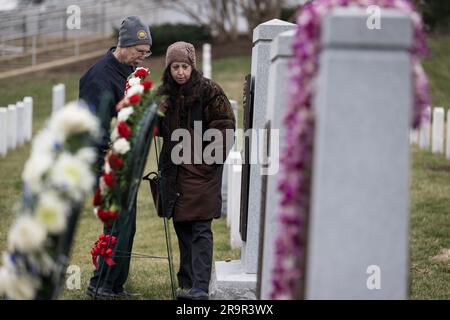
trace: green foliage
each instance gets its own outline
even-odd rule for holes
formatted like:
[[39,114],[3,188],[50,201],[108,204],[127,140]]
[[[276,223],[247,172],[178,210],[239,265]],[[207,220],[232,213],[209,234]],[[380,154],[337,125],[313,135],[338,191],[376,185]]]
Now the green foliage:
[[432,31],[443,31],[450,32],[450,4],[448,1],[438,0],[427,0],[425,1],[418,1],[418,7],[422,13],[423,19],[427,27]]
[[296,14],[298,8],[297,6],[295,7],[285,7],[281,8],[280,19],[284,21],[287,21],[295,24]]
[[431,102],[431,106],[442,106],[447,110],[450,106],[450,54],[449,56],[450,48],[450,36],[432,36],[434,37],[429,37],[430,57],[424,60],[423,67],[429,78],[430,88],[432,101]]

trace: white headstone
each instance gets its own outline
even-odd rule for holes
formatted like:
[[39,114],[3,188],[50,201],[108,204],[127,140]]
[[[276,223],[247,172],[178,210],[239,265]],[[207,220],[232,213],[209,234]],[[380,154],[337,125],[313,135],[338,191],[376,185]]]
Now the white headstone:
[[[253,40],[251,74],[254,91],[253,121],[252,128],[256,130],[264,129],[266,116],[267,98],[269,77],[270,53],[271,44],[277,35],[283,32],[296,28],[295,24],[290,23],[276,19],[261,24],[253,30]],[[261,187],[261,167],[258,163],[258,145],[262,147],[262,143],[254,135],[249,138],[251,146],[250,163],[256,163],[250,165],[249,193],[248,200],[247,237],[242,247],[241,256],[246,273],[257,273],[260,227]]]
[[20,146],[24,143],[25,139],[25,130],[26,126],[25,111],[24,104],[21,100],[16,103],[17,115],[17,124],[16,128],[17,132],[17,145]]
[[420,138],[420,134],[419,129],[411,129],[410,132],[410,143],[413,144],[418,145],[419,143]]
[[228,196],[229,202],[227,217],[227,225],[230,226],[230,243],[232,248],[237,248],[241,246],[241,239],[239,231],[240,216],[241,184],[241,179],[242,163],[241,156],[240,152],[235,151],[231,151],[229,157],[229,179]]
[[17,113],[16,106],[11,104],[9,105],[8,106],[8,125],[7,123],[8,129],[8,149],[11,150],[15,149],[17,145]]
[[448,111],[447,109],[447,113],[446,132],[446,158],[449,159],[450,159],[450,119],[450,108]]
[[[228,163],[228,159],[229,159],[231,155],[230,153],[225,164],[223,168],[222,181],[222,216],[226,216],[227,220],[227,225],[229,226],[228,208],[229,202],[229,188],[231,172],[231,167]],[[230,104],[232,108],[235,115],[236,121],[236,128],[237,126],[237,102],[234,100],[230,100]],[[234,141],[233,148],[232,146],[231,151],[235,151],[237,149],[236,144],[237,146],[237,141]]]
[[366,28],[367,14],[365,9],[348,9],[338,8],[325,18],[322,24],[321,53],[316,95],[313,104],[316,110],[311,203],[307,234],[305,286],[304,295],[306,299],[407,299],[409,292],[409,171],[410,167],[409,130],[413,102],[412,71],[410,53],[413,36],[412,21],[405,13],[392,10],[382,10],[383,24],[381,29],[375,31]]
[[432,108],[428,107],[425,111],[426,115],[426,120],[424,120],[420,127],[420,135],[419,144],[421,149],[428,150],[430,147],[430,131],[431,127],[430,123],[431,119],[431,109]]
[[272,287],[271,277],[274,265],[275,249],[275,238],[278,233],[277,207],[280,201],[280,194],[277,187],[279,179],[278,170],[273,170],[279,168],[279,154],[280,142],[284,141],[285,127],[283,124],[283,119],[287,102],[289,77],[289,60],[292,56],[292,50],[291,46],[295,30],[290,30],[279,34],[272,43],[271,52],[271,63],[269,69],[269,81],[268,102],[266,116],[266,122],[270,122],[270,127],[271,137],[274,137],[278,129],[280,140],[270,144],[270,147],[265,147],[270,150],[269,156],[271,169],[267,177],[267,184],[265,200],[263,203],[265,212],[264,231],[264,238],[262,246],[262,252],[261,289],[261,299],[270,299],[270,294]]
[[[215,270],[212,275],[212,296],[219,299],[241,299],[245,297],[255,299],[256,281],[256,274],[258,266],[258,259],[260,228],[261,182],[260,167],[256,164],[250,166],[249,193],[248,206],[247,235],[246,242],[241,245],[241,259],[228,262],[218,260],[215,264]],[[254,102],[252,128],[257,129],[263,129],[265,125],[268,77],[268,66],[270,62],[270,46],[273,39],[279,34],[288,30],[294,29],[297,25],[274,19],[259,25],[253,32],[253,42],[251,71]],[[240,198],[231,214],[237,214],[231,218],[231,227],[234,231],[235,221],[240,224]],[[250,136],[250,144],[250,160],[252,164],[252,157],[257,158],[257,154],[259,141],[252,140],[254,136]]]
[[65,102],[65,85],[63,84],[58,84],[53,87],[52,92],[52,112],[58,111],[60,109],[64,106]]
[[7,109],[2,107],[1,109],[0,107],[0,156],[5,156],[7,153],[8,148],[7,143],[7,130],[8,114]]
[[441,107],[436,107],[433,109],[432,132],[432,152],[435,153],[444,153],[444,109]]
[[203,45],[202,55],[203,57],[202,61],[203,71],[203,76],[209,79],[213,78],[212,77],[211,54],[211,45],[207,43],[206,43],[204,44]]
[[[236,127],[237,129],[239,125],[238,112],[238,105],[236,100],[230,100],[230,103],[234,113],[236,123]],[[239,146],[240,140],[239,142],[240,137],[236,134],[235,138],[235,142],[232,150],[236,150],[235,151],[239,150],[240,144]]]
[[26,126],[25,133],[25,139],[26,141],[30,141],[32,137],[32,133],[33,113],[33,98],[31,97],[25,97],[23,101],[24,102],[25,110],[25,119],[26,123],[25,128]]

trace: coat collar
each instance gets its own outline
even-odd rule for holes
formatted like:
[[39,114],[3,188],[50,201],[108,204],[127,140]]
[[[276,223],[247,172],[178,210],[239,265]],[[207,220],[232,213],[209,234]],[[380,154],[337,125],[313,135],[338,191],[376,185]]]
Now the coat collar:
[[131,66],[120,63],[113,54],[113,53],[116,48],[117,47],[111,47],[108,51],[106,57],[107,64],[115,69],[120,73],[126,78],[133,72],[135,68]]

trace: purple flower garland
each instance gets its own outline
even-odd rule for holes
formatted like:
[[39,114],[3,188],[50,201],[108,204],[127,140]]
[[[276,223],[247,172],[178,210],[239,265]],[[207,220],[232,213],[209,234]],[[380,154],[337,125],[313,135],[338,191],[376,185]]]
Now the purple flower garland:
[[298,26],[293,44],[294,56],[290,63],[291,80],[289,86],[289,105],[284,120],[286,128],[286,145],[282,152],[281,167],[281,178],[277,189],[282,195],[278,210],[279,222],[279,233],[276,240],[275,259],[275,265],[272,271],[272,286],[271,299],[298,299],[303,284],[306,229],[306,223],[309,211],[312,157],[314,134],[314,109],[312,102],[314,91],[313,83],[318,69],[318,61],[320,50],[319,44],[322,18],[335,7],[345,7],[354,5],[365,8],[371,5],[375,5],[384,8],[400,9],[411,16],[414,26],[414,43],[411,53],[413,68],[414,90],[414,100],[411,125],[414,129],[419,126],[425,110],[429,103],[427,78],[420,64],[420,58],[427,55],[428,49],[420,15],[416,11],[414,6],[409,0],[315,0],[304,5],[299,12],[297,19]]

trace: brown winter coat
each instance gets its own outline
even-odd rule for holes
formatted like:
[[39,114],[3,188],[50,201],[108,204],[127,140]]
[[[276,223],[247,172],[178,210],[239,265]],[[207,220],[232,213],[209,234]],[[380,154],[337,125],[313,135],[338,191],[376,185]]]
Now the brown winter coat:
[[[160,134],[163,138],[163,145],[160,157],[160,164],[161,180],[160,187],[161,199],[166,216],[173,216],[175,221],[184,221],[205,220],[220,217],[222,200],[221,193],[223,163],[233,142],[228,139],[228,145],[225,133],[226,129],[235,129],[235,118],[229,101],[220,86],[213,81],[198,75],[197,80],[191,79],[190,89],[186,90],[182,87],[179,88],[168,97],[166,112],[160,123]],[[182,140],[171,141],[172,132],[176,129],[183,128],[189,130],[192,138],[194,131],[194,121],[202,121],[203,132],[211,128],[220,129],[224,138],[222,146],[224,158],[220,160],[222,164],[205,164],[203,157],[200,164],[196,164],[192,161],[191,164],[174,164],[171,158],[172,149]],[[201,147],[196,149],[201,152],[210,142],[203,142]],[[194,143],[192,139],[191,144],[192,156],[190,160],[194,159]]]

